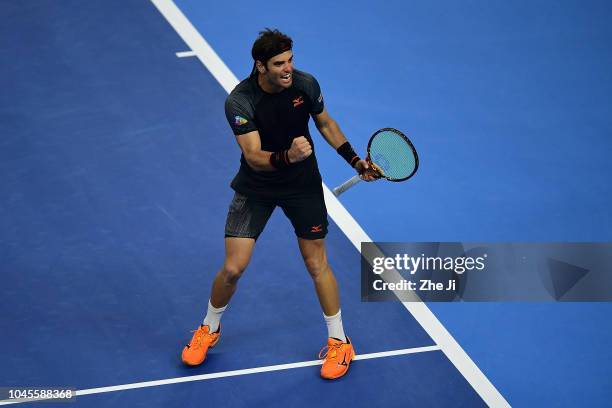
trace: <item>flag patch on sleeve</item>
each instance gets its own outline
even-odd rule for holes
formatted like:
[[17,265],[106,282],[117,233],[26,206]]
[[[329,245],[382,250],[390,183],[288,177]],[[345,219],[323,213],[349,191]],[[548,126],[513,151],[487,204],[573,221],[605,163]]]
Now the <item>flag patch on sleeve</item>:
[[248,123],[248,120],[240,116],[235,116],[234,118],[234,122],[235,126],[240,126],[245,124]]

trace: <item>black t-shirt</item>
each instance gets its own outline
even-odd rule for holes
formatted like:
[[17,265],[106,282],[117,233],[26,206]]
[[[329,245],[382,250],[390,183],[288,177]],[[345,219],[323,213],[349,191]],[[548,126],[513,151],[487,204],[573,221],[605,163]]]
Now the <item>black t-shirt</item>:
[[261,139],[261,149],[270,152],[282,151],[290,148],[294,137],[305,136],[313,147],[313,153],[306,160],[291,164],[288,168],[274,171],[257,171],[251,168],[242,154],[240,169],[230,185],[234,190],[247,196],[270,196],[289,195],[301,192],[316,191],[321,189],[321,179],[314,151],[314,144],[309,132],[308,123],[311,114],[320,114],[324,109],[323,99],[318,82],[312,75],[294,69],[292,86],[278,93],[271,94],[262,90],[257,81],[257,75],[252,75],[238,84],[228,97],[225,104],[226,117],[236,137],[257,130]]

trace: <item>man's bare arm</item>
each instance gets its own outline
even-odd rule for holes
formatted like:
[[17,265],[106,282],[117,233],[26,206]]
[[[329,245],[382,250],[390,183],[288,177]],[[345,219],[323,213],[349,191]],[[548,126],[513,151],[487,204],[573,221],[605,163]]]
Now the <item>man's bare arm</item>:
[[313,115],[314,122],[317,128],[326,141],[335,149],[336,149],[346,142],[347,140],[337,123],[329,114],[325,108],[321,113],[317,115]]
[[[319,115],[312,115],[318,130],[328,143],[336,150],[348,141],[344,135],[336,121],[330,116],[325,108]],[[365,160],[359,159],[354,165],[355,170],[360,174],[362,179],[366,181],[372,181],[376,179],[376,175],[370,171],[370,166]]]
[[[273,171],[278,169],[272,165],[271,157],[275,152],[265,151],[261,149],[261,140],[258,131],[253,131],[241,135],[237,135],[236,139],[241,149],[246,160],[250,167],[257,171]],[[292,144],[286,155],[288,161],[287,165],[291,163],[302,161],[312,154],[312,148],[307,139],[303,136],[299,136],[293,140]]]

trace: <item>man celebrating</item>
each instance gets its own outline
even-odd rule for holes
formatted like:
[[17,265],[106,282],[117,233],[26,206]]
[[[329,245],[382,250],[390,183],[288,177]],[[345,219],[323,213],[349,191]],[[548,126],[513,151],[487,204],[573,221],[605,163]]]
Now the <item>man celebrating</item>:
[[292,39],[281,32],[267,29],[262,31],[252,47],[252,56],[255,61],[252,74],[235,87],[226,100],[225,109],[227,118],[242,152],[240,168],[230,186],[236,191],[227,216],[225,231],[225,261],[214,280],[205,318],[182,353],[182,361],[189,365],[199,365],[205,360],[208,349],[218,342],[220,335],[220,319],[236,289],[237,282],[248,264],[256,241],[276,206],[280,206],[293,225],[305,266],[312,278],[328,329],[327,351],[321,370],[321,377],[329,379],[339,378],[346,373],[355,354],[352,343],[343,331],[337,282],[327,260],[324,241],[328,224],[321,179],[308,126],[310,115],[327,142],[367,181],[375,179],[366,162],[358,157],[336,123],[325,110],[319,85],[314,77],[293,67]]

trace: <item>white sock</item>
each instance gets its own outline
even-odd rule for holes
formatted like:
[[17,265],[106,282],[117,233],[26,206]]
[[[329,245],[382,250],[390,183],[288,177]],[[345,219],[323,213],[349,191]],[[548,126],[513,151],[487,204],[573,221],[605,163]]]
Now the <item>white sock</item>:
[[337,314],[332,316],[326,316],[324,313],[324,318],[326,322],[328,331],[328,337],[336,338],[344,342],[348,342],[347,341],[343,328],[341,317],[341,311],[339,310]]
[[207,313],[203,321],[203,325],[209,325],[209,332],[212,333],[216,332],[219,328],[221,318],[223,314],[227,307],[227,305],[223,307],[219,308],[214,308],[209,299]]

